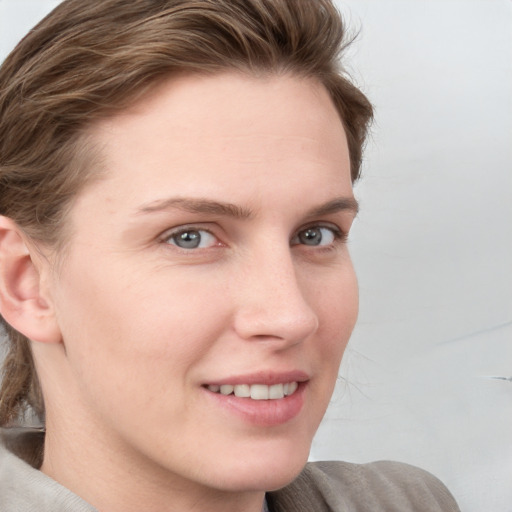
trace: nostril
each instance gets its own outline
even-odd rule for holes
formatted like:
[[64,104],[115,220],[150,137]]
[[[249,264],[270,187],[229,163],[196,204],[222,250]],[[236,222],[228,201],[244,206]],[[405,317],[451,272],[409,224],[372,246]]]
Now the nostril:
[[235,321],[235,329],[238,335],[244,339],[263,342],[273,342],[280,340],[282,343],[293,344],[299,343],[305,340],[318,330],[319,324],[318,317],[312,309],[308,308],[298,313],[285,308],[283,309],[277,309],[253,311],[239,311]]

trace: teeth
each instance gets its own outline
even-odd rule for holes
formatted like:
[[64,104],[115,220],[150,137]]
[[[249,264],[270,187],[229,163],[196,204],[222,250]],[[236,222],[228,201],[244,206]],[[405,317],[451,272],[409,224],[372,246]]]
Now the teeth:
[[284,388],[283,384],[277,384],[269,387],[269,399],[277,399],[284,398]]
[[220,388],[220,393],[224,395],[228,395],[234,392],[234,386],[230,385],[221,385]]
[[251,396],[251,390],[249,385],[235,385],[234,388],[234,392],[235,396],[243,398],[246,398]]
[[254,400],[268,400],[269,398],[269,386],[257,384],[251,386],[251,398]]
[[296,382],[292,382],[284,385],[284,395],[287,396],[291,395],[292,394],[296,391],[298,387],[298,383]]
[[235,385],[224,384],[220,386],[218,385],[209,385],[208,388],[210,391],[224,395],[228,395],[233,394],[238,397],[243,398],[250,398],[254,400],[259,400],[280,399],[293,394],[298,389],[298,382],[289,382],[291,383],[277,384],[269,386],[263,384],[245,385],[247,384]]

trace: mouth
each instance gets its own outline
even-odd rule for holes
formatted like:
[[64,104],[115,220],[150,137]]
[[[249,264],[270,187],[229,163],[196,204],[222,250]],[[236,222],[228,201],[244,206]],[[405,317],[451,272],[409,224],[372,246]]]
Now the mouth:
[[285,383],[280,383],[271,385],[261,384],[233,384],[211,385],[206,386],[209,391],[226,396],[233,395],[239,398],[249,398],[253,400],[278,400],[293,395],[297,390],[300,384],[296,381],[293,381]]
[[298,371],[291,371],[282,373],[260,372],[250,375],[233,377],[224,379],[220,382],[206,383],[202,386],[211,402],[229,415],[233,414],[244,422],[258,427],[275,427],[286,424],[298,416],[304,407],[310,378],[306,373]]

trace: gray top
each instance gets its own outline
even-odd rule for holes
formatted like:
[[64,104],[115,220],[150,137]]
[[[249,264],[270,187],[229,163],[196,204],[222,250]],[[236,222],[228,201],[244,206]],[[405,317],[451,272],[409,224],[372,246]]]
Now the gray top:
[[6,449],[4,445],[0,443],[0,512],[97,512],[94,508],[70,491],[40,471],[31,466]]
[[[341,462],[327,462],[309,463],[296,480],[283,489],[266,494],[270,512],[461,512],[451,495],[439,480],[427,472],[406,464],[380,461],[368,464],[353,464]],[[49,477],[22,460],[0,443],[0,512],[98,512],[93,507]],[[26,438],[25,445],[9,443],[11,449],[26,449],[30,441]]]

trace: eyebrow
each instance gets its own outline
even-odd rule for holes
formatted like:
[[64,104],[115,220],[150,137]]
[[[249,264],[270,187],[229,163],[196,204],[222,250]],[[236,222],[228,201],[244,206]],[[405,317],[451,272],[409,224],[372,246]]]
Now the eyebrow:
[[308,216],[313,217],[326,215],[336,213],[342,211],[351,211],[355,215],[357,215],[359,208],[359,204],[354,197],[339,197],[341,198],[336,198],[328,202],[323,205],[314,208],[308,212]]
[[208,199],[196,198],[184,198],[177,197],[154,201],[141,207],[137,213],[150,213],[162,211],[172,208],[180,209],[190,213],[209,214],[232,217],[239,219],[248,219],[253,217],[253,213],[250,209],[229,203],[214,201]]
[[[171,208],[176,208],[191,213],[207,214],[231,217],[238,219],[249,219],[254,217],[254,213],[251,209],[230,203],[216,201],[200,198],[188,198],[174,197],[160,200],[157,200],[143,206],[137,210],[137,214],[144,214],[164,211]],[[312,209],[307,212],[306,216],[311,217],[322,216],[336,213],[342,211],[350,211],[357,215],[359,208],[357,200],[353,197],[339,197]]]

